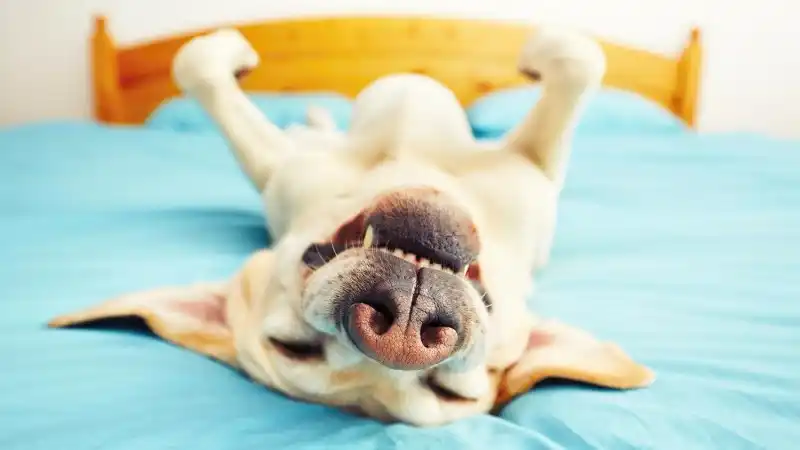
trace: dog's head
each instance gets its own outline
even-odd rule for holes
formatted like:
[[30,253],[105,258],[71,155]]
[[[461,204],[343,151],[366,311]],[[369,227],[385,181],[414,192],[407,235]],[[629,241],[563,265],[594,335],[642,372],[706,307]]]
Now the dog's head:
[[252,379],[298,399],[353,409],[373,417],[425,425],[439,424],[477,413],[486,412],[525,391],[543,378],[558,377],[617,388],[640,387],[652,381],[652,372],[632,360],[616,346],[600,342],[589,335],[566,325],[520,317],[524,332],[519,339],[528,344],[520,358],[508,367],[487,366],[493,327],[505,325],[492,319],[491,305],[481,281],[479,259],[483,242],[466,208],[437,190],[421,188],[388,192],[378,196],[319,242],[292,243],[256,253],[230,282],[149,291],[120,297],[89,309],[55,319],[52,326],[72,325],[115,316],[141,316],[158,336],[244,370]]

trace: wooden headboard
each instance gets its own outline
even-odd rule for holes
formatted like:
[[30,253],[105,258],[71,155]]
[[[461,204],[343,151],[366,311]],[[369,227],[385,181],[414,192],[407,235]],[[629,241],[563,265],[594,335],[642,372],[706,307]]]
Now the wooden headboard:
[[[242,85],[246,91],[333,91],[352,97],[377,77],[394,72],[414,72],[432,76],[452,89],[465,107],[478,97],[494,90],[530,83],[516,71],[518,53],[532,28],[522,24],[476,20],[405,17],[357,17],[351,18],[300,19],[271,21],[236,26],[252,44],[261,57],[261,64],[243,80]],[[96,18],[91,44],[91,53],[95,119],[106,123],[141,124],[162,101],[180,93],[172,82],[170,69],[173,55],[189,38],[212,31],[207,29],[130,46],[116,46],[103,16]],[[676,59],[643,50],[599,40],[607,56],[606,86],[634,91],[664,106],[690,125],[694,126],[702,55],[699,30],[694,28],[683,51]]]

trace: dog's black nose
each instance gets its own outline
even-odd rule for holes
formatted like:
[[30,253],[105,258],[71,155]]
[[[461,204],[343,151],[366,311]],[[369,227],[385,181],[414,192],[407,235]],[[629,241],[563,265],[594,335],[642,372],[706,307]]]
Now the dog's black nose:
[[464,342],[464,317],[466,313],[463,288],[455,276],[436,269],[424,268],[418,269],[415,265],[387,253],[385,258],[394,258],[395,262],[387,259],[396,269],[395,274],[388,279],[380,279],[375,287],[352,299],[343,314],[343,324],[350,338],[362,353],[388,367],[403,370],[417,370],[430,367],[443,361],[453,354]]

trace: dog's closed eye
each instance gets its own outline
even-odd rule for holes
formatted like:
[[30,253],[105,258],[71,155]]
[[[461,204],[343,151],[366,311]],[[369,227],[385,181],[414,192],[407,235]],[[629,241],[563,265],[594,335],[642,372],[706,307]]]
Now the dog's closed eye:
[[476,401],[476,399],[464,396],[436,382],[433,376],[428,376],[423,380],[423,384],[435,394],[440,400],[453,402],[460,401]]
[[284,356],[295,361],[299,361],[308,362],[320,360],[324,358],[324,350],[322,344],[318,342],[294,341],[284,341],[273,338],[268,339],[275,349]]
[[317,269],[326,264],[336,257],[338,254],[347,250],[347,246],[343,244],[333,243],[319,244],[321,243],[315,243],[308,247],[305,251],[302,258],[303,262],[311,269]]

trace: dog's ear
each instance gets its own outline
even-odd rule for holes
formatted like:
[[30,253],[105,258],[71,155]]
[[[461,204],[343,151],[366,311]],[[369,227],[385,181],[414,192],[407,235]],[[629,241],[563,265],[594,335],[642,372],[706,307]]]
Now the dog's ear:
[[232,333],[227,320],[228,283],[200,284],[182,287],[170,287],[138,292],[113,298],[95,306],[57,317],[49,322],[48,326],[56,328],[78,326],[113,318],[136,317],[143,319],[147,326],[159,337],[177,345],[205,355],[230,365],[236,365],[236,359]]
[[609,342],[604,342],[584,331],[557,321],[548,320],[535,325],[530,334],[527,347],[522,357],[513,365],[506,370],[500,381],[496,405],[501,406],[517,396],[528,391],[541,380],[553,378],[564,379],[615,389],[632,389],[648,386],[655,378],[654,371],[636,362],[618,346]]

